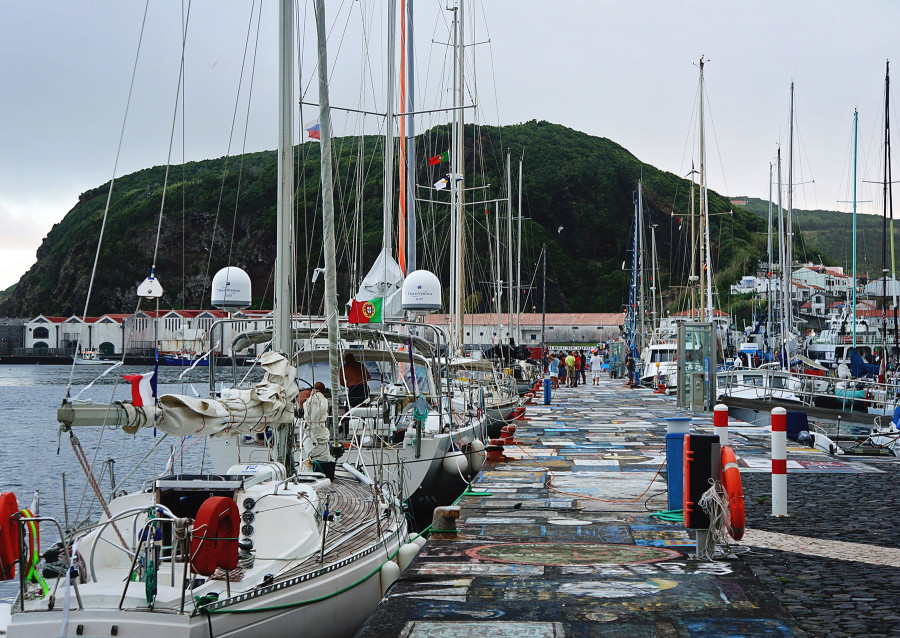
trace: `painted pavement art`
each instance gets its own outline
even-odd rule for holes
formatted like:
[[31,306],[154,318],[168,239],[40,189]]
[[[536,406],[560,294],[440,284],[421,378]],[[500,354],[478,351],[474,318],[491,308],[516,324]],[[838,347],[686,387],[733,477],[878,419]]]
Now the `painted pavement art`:
[[[665,433],[666,419],[684,417],[672,397],[622,388],[618,381],[602,380],[602,385],[557,390],[551,406],[528,405],[525,421],[517,421],[516,442],[504,447],[505,462],[488,462],[472,486],[473,493],[462,496],[457,540],[428,542],[357,636],[364,637],[515,637],[608,636],[638,637],[803,636],[793,619],[737,556],[729,554],[714,562],[694,560],[695,538],[682,524],[655,516],[667,508]],[[769,430],[731,420],[728,433],[743,471],[769,471]],[[808,448],[790,447],[788,472],[861,472],[870,468]],[[696,413],[691,422],[693,432],[712,433],[712,418]]]

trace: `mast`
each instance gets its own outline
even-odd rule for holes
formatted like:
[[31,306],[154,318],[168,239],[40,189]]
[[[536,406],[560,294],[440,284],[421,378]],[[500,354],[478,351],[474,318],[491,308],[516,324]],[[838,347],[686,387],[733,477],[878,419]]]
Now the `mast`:
[[495,304],[497,315],[497,345],[499,346],[502,342],[502,280],[501,276],[500,241],[499,206],[496,207],[495,214],[495,231],[494,235],[495,247],[495,268],[496,275]]
[[517,239],[517,258],[516,291],[516,324],[517,328],[516,333],[519,340],[522,340],[521,323],[521,299],[522,295],[521,280],[521,260],[522,250],[521,246],[522,236],[522,176],[523,160],[520,156],[518,182],[518,216]]
[[509,294],[507,303],[508,313],[508,343],[512,344],[513,326],[513,275],[512,242],[512,219],[513,215],[512,202],[511,163],[510,153],[508,149],[506,166],[507,170],[507,209],[508,213],[507,220],[507,241],[508,253],[507,266]]
[[651,283],[650,290],[652,299],[651,324],[651,330],[652,334],[656,334],[656,329],[658,325],[657,321],[657,292],[658,288],[657,275],[657,255],[655,231],[657,224],[650,224],[651,236]]
[[[278,178],[276,228],[276,257],[275,267],[273,327],[273,348],[291,357],[292,353],[291,290],[290,282],[293,269],[290,262],[291,250],[293,197],[293,80],[293,23],[292,2],[282,0],[279,10],[279,100],[278,165],[277,174]],[[319,45],[324,47],[324,41]]]
[[453,260],[451,279],[451,344],[455,353],[461,354],[463,345],[464,295],[464,278],[463,265],[465,244],[464,239],[465,222],[463,213],[464,199],[464,183],[462,179],[464,171],[463,124],[462,102],[464,90],[464,55],[463,0],[459,0],[458,5],[451,9],[454,13],[454,50],[456,58],[454,66],[453,89],[454,100],[450,186],[451,196],[451,252]]
[[[339,371],[341,363],[338,348],[339,335],[336,275],[336,258],[334,228],[334,208],[330,114],[324,4],[324,0],[315,0],[318,46],[318,67],[321,165],[324,263],[325,271],[325,293],[324,304],[328,334],[328,343],[332,414],[337,415],[337,402],[339,383]],[[336,438],[336,422],[332,419],[332,436]],[[283,0],[288,7],[292,6],[291,0]]]
[[638,273],[637,280],[639,295],[640,328],[636,336],[640,341],[642,350],[644,345],[644,335],[646,334],[645,321],[646,311],[645,313],[644,274],[645,269],[644,260],[644,235],[643,231],[644,227],[642,199],[642,181],[638,180],[637,203],[637,218],[636,231],[638,235],[636,242],[638,252],[637,257],[637,269]]
[[[407,274],[406,244],[407,220],[406,212],[407,198],[406,127],[406,115],[399,116],[399,145],[398,168],[399,185],[398,196],[398,264],[403,275]],[[401,112],[405,112],[406,104],[406,11],[405,0],[400,0],[400,90],[399,103]]]
[[[885,122],[884,147],[884,191],[883,195],[885,211],[885,216],[890,218],[889,232],[890,236],[892,294],[894,329],[894,341],[895,351],[900,351],[900,334],[898,334],[898,303],[895,261],[895,249],[893,220],[892,197],[891,155],[890,146],[890,126],[889,113],[890,109],[889,94],[889,61],[886,61],[885,92]],[[885,325],[885,333],[887,332]]]
[[627,323],[626,344],[629,352],[634,355],[636,351],[637,325],[636,319],[637,307],[638,265],[637,257],[638,253],[639,231],[639,223],[638,204],[635,200],[634,207],[635,205],[633,232],[631,276],[631,280],[629,290],[629,310],[627,318]]
[[777,153],[777,157],[778,185],[777,189],[778,203],[778,234],[780,281],[782,283],[780,293],[776,290],[776,296],[779,301],[779,335],[781,342],[781,347],[782,357],[785,346],[785,298],[782,274],[783,275],[785,259],[785,242],[784,213],[782,201],[782,173],[781,150],[779,146]]
[[697,259],[697,249],[696,220],[694,196],[695,176],[695,172],[692,161],[690,196],[691,257],[691,263],[689,280],[690,288],[691,309],[690,320],[695,321],[698,315],[696,313],[696,295],[695,284],[699,279],[696,273]]
[[547,246],[545,242],[542,247],[543,272],[542,275],[542,325],[541,336],[542,358],[546,348],[545,330],[546,328],[546,260]]
[[387,85],[385,130],[384,141],[384,173],[383,196],[383,239],[382,250],[386,256],[392,255],[392,225],[394,169],[393,157],[394,97],[396,18],[396,0],[388,0]]
[[769,182],[767,244],[767,318],[765,340],[765,351],[768,352],[770,348],[771,329],[772,317],[772,302],[773,304],[771,284],[774,270],[772,254],[773,252],[773,235],[772,231],[773,213],[772,191],[773,169],[771,161],[769,164]]
[[793,329],[792,277],[793,255],[792,195],[793,189],[793,140],[794,108],[794,85],[792,81],[791,86],[790,109],[790,125],[788,163],[788,184],[787,195],[788,201],[785,251],[786,257],[784,274],[786,306],[787,313],[786,318],[786,330],[791,333]]
[[699,100],[700,110],[699,126],[700,142],[700,181],[701,247],[701,262],[702,266],[701,273],[706,290],[703,302],[705,321],[711,322],[713,315],[711,261],[709,253],[710,249],[710,236],[707,186],[706,181],[706,157],[704,119],[704,60],[701,56],[700,63],[700,96]]
[[887,317],[887,294],[886,289],[889,270],[887,266],[887,218],[888,214],[887,205],[888,174],[889,170],[888,165],[889,159],[888,155],[889,141],[889,102],[888,98],[889,82],[889,60],[886,66],[885,89],[885,124],[883,170],[883,202],[882,257],[882,310],[881,314],[882,324],[882,337],[883,357],[887,357],[888,330]]
[[413,114],[415,110],[414,87],[414,49],[413,0],[404,0],[406,5],[406,93],[407,102],[405,108],[406,112],[411,114],[405,117],[407,137],[406,151],[407,169],[406,225],[407,239],[406,263],[409,273],[417,269],[416,249],[417,235],[417,221],[415,197],[415,185],[416,179],[415,118]]
[[853,182],[852,191],[853,195],[852,206],[852,279],[851,283],[852,287],[852,345],[854,349],[857,347],[856,326],[857,280],[856,256],[857,246],[856,236],[857,216],[857,148],[858,111],[854,109],[853,124]]

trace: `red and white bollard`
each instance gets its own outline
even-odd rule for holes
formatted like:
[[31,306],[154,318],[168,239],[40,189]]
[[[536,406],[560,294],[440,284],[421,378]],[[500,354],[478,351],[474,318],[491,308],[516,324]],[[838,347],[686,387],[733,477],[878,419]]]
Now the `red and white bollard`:
[[772,516],[787,516],[787,497],[786,493],[787,485],[786,434],[786,409],[777,406],[771,413],[771,427],[772,431],[771,444],[772,474]]
[[728,407],[723,404],[717,404],[714,408],[714,434],[719,437],[720,445],[729,445],[728,432]]

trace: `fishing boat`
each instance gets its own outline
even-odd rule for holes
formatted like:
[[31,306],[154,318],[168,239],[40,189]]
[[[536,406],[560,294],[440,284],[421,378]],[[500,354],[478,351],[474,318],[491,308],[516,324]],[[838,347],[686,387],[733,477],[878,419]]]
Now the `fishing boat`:
[[[400,485],[376,467],[370,476],[348,467],[335,468],[334,446],[328,444],[329,404],[323,393],[311,392],[298,411],[296,369],[285,354],[293,352],[290,300],[279,291],[290,291],[290,236],[285,234],[293,207],[291,96],[293,21],[292,2],[282,0],[279,15],[281,54],[278,226],[275,309],[271,351],[261,355],[262,380],[252,386],[226,388],[207,398],[174,394],[136,399],[109,405],[63,402],[57,418],[78,452],[76,432],[80,427],[120,428],[131,437],[158,430],[171,437],[198,436],[239,444],[241,437],[270,431],[274,440],[272,460],[236,464],[222,474],[167,472],[162,476],[150,475],[142,490],[105,499],[82,452],[88,480],[104,510],[100,520],[68,530],[56,520],[19,511],[11,492],[2,494],[4,525],[4,564],[8,566],[11,528],[36,542],[36,526],[49,525],[61,534],[60,546],[43,554],[44,562],[62,563],[49,584],[36,574],[38,555],[17,556],[20,591],[5,632],[12,638],[38,638],[53,636],[167,636],[173,638],[234,635],[352,636],[400,571],[393,559],[406,542],[409,546],[405,516],[400,505]],[[331,160],[331,135],[323,0],[315,2],[318,31],[325,277],[329,375],[336,388],[339,364]],[[299,463],[294,460],[294,427],[326,444],[301,449]],[[157,300],[163,294],[153,266],[150,276],[138,288],[139,296]],[[213,304],[230,310],[244,297],[227,294]]]
[[73,356],[74,363],[77,365],[97,365],[110,366],[115,364],[116,360],[104,359],[99,351],[91,350],[83,350],[78,354]]
[[179,352],[161,353],[160,356],[166,366],[179,366],[186,367],[195,366],[204,367],[209,366],[209,357],[192,351],[181,351]]

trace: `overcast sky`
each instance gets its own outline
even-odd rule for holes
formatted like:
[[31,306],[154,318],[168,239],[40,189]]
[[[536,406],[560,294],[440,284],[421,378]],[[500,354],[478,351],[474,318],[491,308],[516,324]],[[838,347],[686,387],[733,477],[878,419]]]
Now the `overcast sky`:
[[[900,2],[752,2],[484,0],[466,7],[478,46],[468,50],[477,79],[478,122],[503,125],[541,118],[616,141],[646,163],[684,175],[696,155],[697,60],[706,55],[709,186],[727,195],[767,196],[769,166],[780,142],[786,154],[790,82],[796,82],[795,182],[795,207],[846,210],[849,193],[853,109],[859,107],[860,180],[880,180],[885,61],[896,57]],[[74,206],[80,193],[111,178],[145,3],[97,0],[89,2],[0,2],[0,262],[0,290],[16,282],[35,260],[35,251],[48,230]],[[257,18],[250,19],[252,1],[192,0],[185,53],[184,138],[178,110],[172,163],[190,160],[224,156],[227,150],[248,26],[255,40]],[[155,0],[149,8],[117,176],[166,162],[178,82],[182,2]],[[384,111],[384,0],[327,0],[333,104]],[[276,2],[264,1],[248,118],[247,114],[248,61],[231,152],[239,152],[247,122],[247,151],[275,148],[276,142],[275,72]],[[448,65],[446,0],[415,0],[419,109],[447,104]],[[312,37],[302,45],[304,98],[316,102]],[[876,200],[861,207],[870,212],[880,207],[880,187],[863,186],[859,198]],[[358,118],[335,115],[337,135],[358,131]],[[422,117],[418,129],[448,120],[446,115]],[[312,12],[310,0],[299,0],[300,13]],[[371,133],[379,124],[369,116],[365,125]],[[312,20],[305,16],[307,35],[312,35]]]

